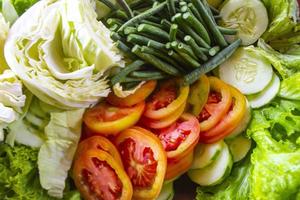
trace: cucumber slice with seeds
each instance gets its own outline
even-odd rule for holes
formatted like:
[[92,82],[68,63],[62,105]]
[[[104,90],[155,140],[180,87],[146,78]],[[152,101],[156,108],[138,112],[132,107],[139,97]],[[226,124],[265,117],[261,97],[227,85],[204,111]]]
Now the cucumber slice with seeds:
[[251,148],[251,143],[252,143],[250,139],[246,138],[246,137],[241,135],[235,138],[234,139],[227,142],[229,146],[230,151],[232,154],[234,163],[235,162],[237,162],[243,159],[247,154]]
[[273,71],[271,63],[261,56],[256,53],[246,49],[247,48],[240,48],[226,61],[220,65],[219,70],[219,75],[222,80],[238,89],[244,94],[248,95],[253,94],[260,92],[265,89],[272,79]]
[[268,14],[266,8],[260,0],[228,0],[222,7],[220,14],[222,18],[220,24],[225,27],[238,30],[238,34],[235,36],[230,36],[226,39],[234,41],[236,38],[240,38],[242,40],[242,44],[246,46],[255,43],[266,30],[269,23],[268,18]]
[[221,183],[230,173],[232,168],[233,162],[228,146],[225,143],[220,154],[217,160],[216,160],[210,165],[204,168],[200,169],[195,169],[188,171],[188,175],[191,180],[196,183],[202,186],[212,186]]
[[214,162],[218,157],[224,145],[225,145],[223,141],[219,141],[219,142],[211,144],[199,144],[196,148],[194,152],[194,158],[193,163],[190,169],[197,169],[204,168],[208,166]]
[[280,79],[274,72],[272,80],[266,88],[262,91],[260,93],[248,96],[247,97],[250,104],[252,108],[258,108],[263,106],[271,102],[276,96],[279,91],[280,87]]

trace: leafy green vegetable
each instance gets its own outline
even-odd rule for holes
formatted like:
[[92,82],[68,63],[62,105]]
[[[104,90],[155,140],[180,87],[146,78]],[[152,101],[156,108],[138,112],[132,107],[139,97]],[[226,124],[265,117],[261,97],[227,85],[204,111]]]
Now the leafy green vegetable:
[[292,101],[280,99],[278,98],[268,107],[253,112],[253,119],[247,132],[247,133],[255,141],[257,145],[251,157],[253,168],[251,172],[251,197],[254,199],[270,199],[274,200],[291,199],[295,199],[298,194],[300,186],[300,121],[300,101]]
[[18,119],[19,115],[22,111],[21,109],[25,104],[26,97],[23,93],[22,87],[22,83],[20,82],[12,71],[8,70],[7,70],[2,74],[0,74],[0,140],[1,142],[4,138],[4,131],[3,129],[7,127],[8,124],[13,122]]
[[247,50],[252,51],[261,55],[267,59],[273,66],[278,72],[281,76],[282,78],[286,78],[294,74],[295,72],[300,71],[300,61],[299,56],[294,55],[282,54],[275,50],[270,46],[264,42],[261,38],[258,42],[258,47],[255,47],[251,46],[246,48]]
[[70,0],[56,1],[47,0],[40,1],[33,6],[18,19],[11,28],[11,34],[5,46],[5,57],[10,67],[22,80],[26,86],[32,93],[45,102],[63,109],[70,109],[87,107],[98,102],[102,97],[106,97],[109,92],[109,86],[107,82],[106,77],[112,67],[124,65],[121,54],[110,38],[110,32],[102,23],[97,21],[97,15],[94,9],[93,1],[85,0]]
[[13,200],[20,199],[25,200],[40,199],[44,199],[46,200],[51,198],[47,196],[46,191],[42,189],[39,182],[37,166],[37,156],[39,150],[24,146],[16,146],[13,148],[5,144],[1,144],[0,147],[0,193],[1,199]]
[[296,0],[262,0],[262,1],[267,9],[269,17],[270,24],[268,30],[263,34],[262,38],[268,42],[272,40],[280,38],[293,31],[293,30],[297,24],[298,10],[298,4]]
[[82,117],[84,110],[80,108],[80,110],[61,112],[54,112],[49,115],[51,115],[49,124],[45,128],[45,134],[47,138],[46,142],[41,146],[38,157],[38,164],[41,184],[44,189],[48,190],[48,195],[60,198],[62,198],[63,194],[63,190],[65,187],[65,181],[72,163],[73,159],[80,137],[81,133],[81,129]]
[[[37,164],[38,149],[28,147],[21,145],[14,146],[13,148],[5,144],[0,144],[0,195],[1,199],[10,200],[55,200],[55,198],[48,196],[46,191],[40,186]],[[64,200],[80,200],[80,196],[79,192],[73,189],[72,183],[68,179],[68,186],[65,191]]]
[[251,170],[250,156],[249,156],[242,161],[234,165],[231,174],[222,184],[212,187],[198,187],[197,189],[197,193],[196,200],[245,200],[249,199],[250,187],[250,168]]
[[300,72],[297,73],[286,79],[281,82],[281,87],[279,92],[279,96],[287,99],[296,100],[300,101]]

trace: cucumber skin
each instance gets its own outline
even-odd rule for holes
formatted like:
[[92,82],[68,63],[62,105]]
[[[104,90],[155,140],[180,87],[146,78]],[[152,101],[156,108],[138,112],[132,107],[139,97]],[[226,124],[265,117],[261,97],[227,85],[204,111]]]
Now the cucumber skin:
[[[228,153],[229,158],[228,165],[225,170],[223,175],[215,182],[209,184],[201,185],[202,186],[214,186],[221,183],[222,182],[230,175],[233,165],[234,161],[233,163],[233,157],[231,153],[229,148],[226,143],[225,143]],[[192,169],[194,170],[190,170],[189,172],[202,170],[200,169]],[[192,179],[190,174],[188,172],[188,175],[193,182],[195,182]],[[211,165],[210,165],[205,168],[207,168],[211,167]],[[196,182],[196,183],[200,185],[200,184]],[[218,162],[216,161],[215,161],[213,162]],[[205,169],[204,167],[203,169]]]

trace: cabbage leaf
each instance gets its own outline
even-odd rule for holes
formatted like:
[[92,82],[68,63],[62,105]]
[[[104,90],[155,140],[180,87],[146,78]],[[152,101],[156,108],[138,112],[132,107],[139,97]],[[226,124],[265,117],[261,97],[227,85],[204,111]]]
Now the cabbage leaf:
[[109,86],[106,77],[112,67],[125,65],[121,54],[114,44],[110,37],[110,32],[101,22],[97,21],[97,15],[94,8],[95,4],[90,0],[44,0],[37,3],[30,8],[13,24],[7,41],[5,47],[5,57],[10,67],[20,78],[28,89],[36,96],[43,101],[60,108],[65,109],[73,109],[87,107],[97,103],[102,97],[106,97],[109,92]]
[[38,165],[40,177],[41,184],[43,188],[47,190],[49,195],[54,197],[61,198],[63,197],[63,191],[65,187],[65,181],[68,175],[68,172],[71,166],[73,159],[81,134],[81,129],[82,117],[84,110],[80,108],[80,110],[69,111],[63,112],[54,112],[49,115],[51,115],[49,124],[45,128],[45,135],[47,138],[45,142],[41,147],[38,156]]

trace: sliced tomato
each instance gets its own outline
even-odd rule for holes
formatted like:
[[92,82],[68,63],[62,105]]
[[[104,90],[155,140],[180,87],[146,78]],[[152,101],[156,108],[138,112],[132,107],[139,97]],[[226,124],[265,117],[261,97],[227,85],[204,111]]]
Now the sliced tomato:
[[158,138],[152,133],[146,130],[141,128],[137,128],[133,127],[125,130],[119,134],[116,138],[115,143],[121,155],[125,170],[127,173],[132,183],[133,187],[133,198],[142,200],[145,199],[156,199],[159,194],[162,187],[165,175],[167,164],[166,154]]
[[197,82],[190,86],[190,90],[189,95],[188,102],[190,109],[191,113],[197,116],[200,114],[204,107],[207,102],[209,94],[210,88],[209,80],[207,76],[206,75],[202,75]]
[[84,114],[83,119],[84,122],[89,129],[94,132],[106,136],[115,135],[123,130],[132,126],[136,124],[140,118],[144,110],[145,106],[145,102],[140,102],[134,106],[126,108],[118,107],[113,106],[107,103],[101,103],[95,107],[90,109]]
[[85,200],[127,200],[132,198],[133,190],[132,185],[129,178],[124,170],[120,164],[114,160],[114,159],[110,154],[105,151],[96,149],[92,150],[88,150],[83,153],[78,157],[74,160],[73,175],[74,181],[77,188],[80,192],[82,196]]
[[130,107],[143,101],[153,92],[157,84],[157,82],[153,80],[151,81],[149,81],[144,84],[138,89],[135,92],[135,93],[128,96],[124,98],[121,98],[117,96],[112,92],[109,94],[106,100],[112,105],[116,106],[125,107]]
[[164,148],[167,153],[168,162],[176,160],[180,160],[188,154],[193,151],[199,140],[200,134],[200,125],[196,117],[188,113],[184,113],[177,121],[168,127],[163,129],[158,130],[155,132],[158,136],[163,145]]
[[160,119],[165,118],[168,116],[170,116],[184,104],[185,104],[189,93],[189,86],[179,87],[179,85],[178,81],[174,80],[169,80],[171,81],[164,82],[154,94],[155,95],[152,95],[150,100],[146,103],[146,107],[145,111],[144,116],[150,119]]
[[123,166],[122,161],[120,155],[118,151],[112,142],[104,137],[100,136],[92,136],[79,143],[76,154],[75,158],[78,157],[86,151],[96,149],[104,151],[108,153],[122,166]]
[[185,103],[181,105],[182,106],[177,110],[170,116],[168,116],[164,118],[158,120],[152,119],[150,119],[144,116],[141,118],[140,123],[149,128],[155,129],[159,129],[167,127],[173,123],[181,116],[185,109],[185,105],[186,105]]
[[168,161],[167,169],[165,177],[165,180],[173,180],[177,177],[181,176],[183,174],[188,171],[191,166],[193,162],[193,151],[192,151],[183,158],[180,160],[178,160]]
[[239,123],[242,119],[246,111],[246,97],[239,91],[233,87],[230,86],[230,90],[232,95],[232,106],[230,110],[227,114],[216,126],[209,130],[205,132],[201,132],[201,141],[205,143],[213,143],[220,140],[224,138],[232,132],[239,124]]
[[230,108],[232,99],[229,86],[225,83],[219,79],[215,77],[209,77],[210,89],[208,100],[206,104],[198,117],[200,124],[201,131],[206,131],[210,129],[216,125],[226,114]]

